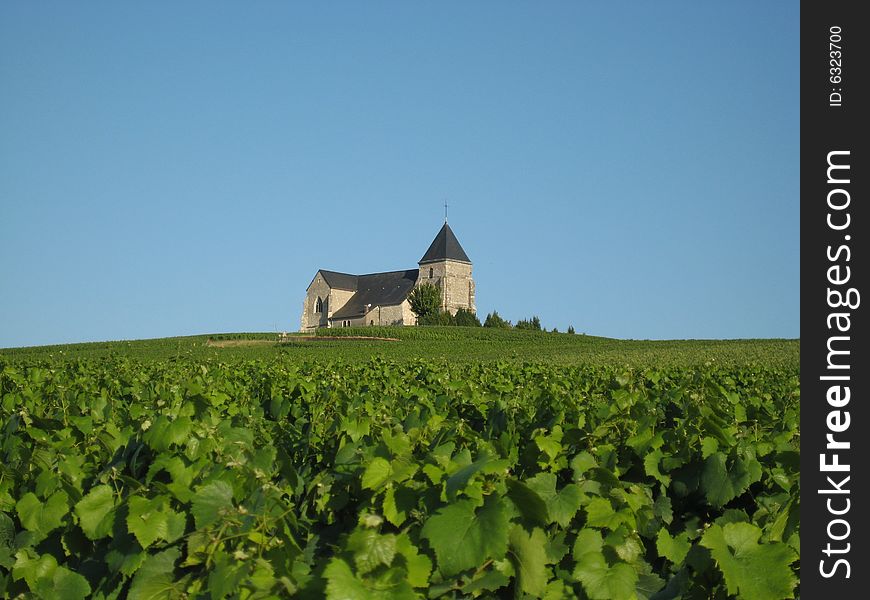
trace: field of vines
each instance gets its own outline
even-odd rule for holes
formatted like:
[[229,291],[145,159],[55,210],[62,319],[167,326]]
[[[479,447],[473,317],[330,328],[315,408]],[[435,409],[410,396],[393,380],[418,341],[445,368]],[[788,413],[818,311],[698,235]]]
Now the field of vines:
[[322,598],[357,600],[397,598],[699,599],[736,597],[757,600],[793,598],[799,591],[799,382],[797,368],[782,365],[617,367],[604,365],[569,366],[502,362],[458,363],[431,360],[293,361],[278,355],[255,359],[183,358],[151,361],[121,356],[77,360],[0,359],[0,596],[54,598]]

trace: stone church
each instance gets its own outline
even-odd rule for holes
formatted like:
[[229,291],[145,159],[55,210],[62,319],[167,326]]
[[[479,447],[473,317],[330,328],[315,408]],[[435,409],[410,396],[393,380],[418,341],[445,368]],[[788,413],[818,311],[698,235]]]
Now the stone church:
[[410,308],[408,296],[415,287],[424,283],[434,284],[441,293],[441,309],[455,314],[458,309],[465,308],[475,312],[475,288],[472,276],[472,263],[446,221],[418,264],[420,268],[406,270],[356,275],[319,269],[307,289],[301,320],[301,332],[311,332],[320,327],[335,327],[393,325],[416,325],[416,317]]

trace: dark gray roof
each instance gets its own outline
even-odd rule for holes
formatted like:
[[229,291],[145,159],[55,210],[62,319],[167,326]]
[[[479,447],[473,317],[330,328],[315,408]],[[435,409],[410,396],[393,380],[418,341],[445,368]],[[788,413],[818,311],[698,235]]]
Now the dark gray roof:
[[[356,278],[356,293],[349,299],[347,303],[332,315],[330,319],[344,319],[362,316],[366,313],[366,305],[377,306],[387,306],[400,304],[405,300],[417,281],[419,269],[369,274],[356,276],[321,271],[326,279],[326,273]],[[332,288],[332,285],[327,278],[327,282]]]
[[319,272],[323,277],[329,287],[335,289],[351,290],[355,291],[357,288],[357,280],[358,276],[350,274],[331,271],[321,269]]
[[440,261],[448,259],[469,263],[471,262],[454,234],[446,222],[443,226],[424,255],[419,262],[421,264],[429,262]]

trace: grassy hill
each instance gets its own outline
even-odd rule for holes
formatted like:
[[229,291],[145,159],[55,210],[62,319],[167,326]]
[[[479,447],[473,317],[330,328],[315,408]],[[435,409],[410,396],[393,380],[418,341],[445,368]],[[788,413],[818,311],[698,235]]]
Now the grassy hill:
[[[532,362],[569,365],[586,364],[618,364],[645,366],[718,364],[723,365],[757,364],[796,367],[799,363],[799,340],[766,339],[752,340],[625,340],[573,334],[467,327],[368,327],[321,330],[317,336],[291,336],[290,340],[279,344],[274,333],[228,333],[128,341],[116,341],[19,348],[0,349],[0,358],[12,361],[40,359],[63,360],[125,356],[133,358],[163,360],[181,357],[190,357],[231,361],[242,359],[279,357],[294,362],[321,360],[366,361],[377,356],[388,360],[429,359],[457,362],[485,361]],[[392,342],[381,339],[349,339],[355,336],[398,339]]]

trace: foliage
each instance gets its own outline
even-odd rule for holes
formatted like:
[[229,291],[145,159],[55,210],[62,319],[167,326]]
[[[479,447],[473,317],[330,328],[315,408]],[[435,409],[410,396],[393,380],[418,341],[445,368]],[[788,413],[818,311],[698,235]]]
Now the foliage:
[[534,316],[529,319],[520,320],[516,323],[515,328],[523,330],[529,330],[540,331],[542,328],[540,320],[538,316]]
[[467,309],[457,309],[455,316],[447,311],[441,311],[418,319],[418,324],[425,326],[443,326],[480,327],[481,325],[479,320],[473,312]]
[[455,324],[456,326],[471,327],[480,327],[481,323],[475,313],[468,309],[459,308],[454,316]]
[[429,283],[423,283],[413,289],[408,296],[408,300],[412,311],[419,319],[425,319],[438,314],[441,306],[441,293],[438,287]]
[[575,334],[575,331],[573,325],[569,325],[567,332],[569,334]]
[[497,311],[493,311],[487,315],[483,326],[489,328],[498,328],[509,329],[512,327],[510,321],[505,320],[499,315]]
[[[221,348],[208,342],[207,335],[145,340],[88,343],[9,349],[0,349],[0,360],[68,362],[83,359],[115,359],[126,357],[147,361],[158,360],[241,361],[255,359],[271,360],[276,358],[297,363],[312,360],[344,360],[357,363],[369,361],[374,355],[399,362],[419,358],[444,362],[467,363],[506,361],[515,363],[534,362],[563,365],[690,366],[716,365],[725,366],[797,367],[800,356],[800,340],[623,340],[583,335],[553,334],[533,331],[487,327],[409,327],[372,326],[362,327],[319,329],[315,337],[298,335],[279,345],[274,334],[262,334],[262,339],[276,343],[253,342],[249,345],[239,341]],[[344,337],[370,338],[344,341],[331,339]],[[399,342],[386,342],[371,338],[399,339]]]
[[291,362],[279,355],[267,360],[180,359],[144,362],[123,357],[86,360],[0,360],[0,415],[4,424],[0,478],[0,588],[4,597],[115,598],[263,598],[294,595],[305,598],[531,597],[600,598],[792,598],[796,592],[799,549],[799,381],[797,365],[630,367],[497,363],[444,364],[433,361]]

